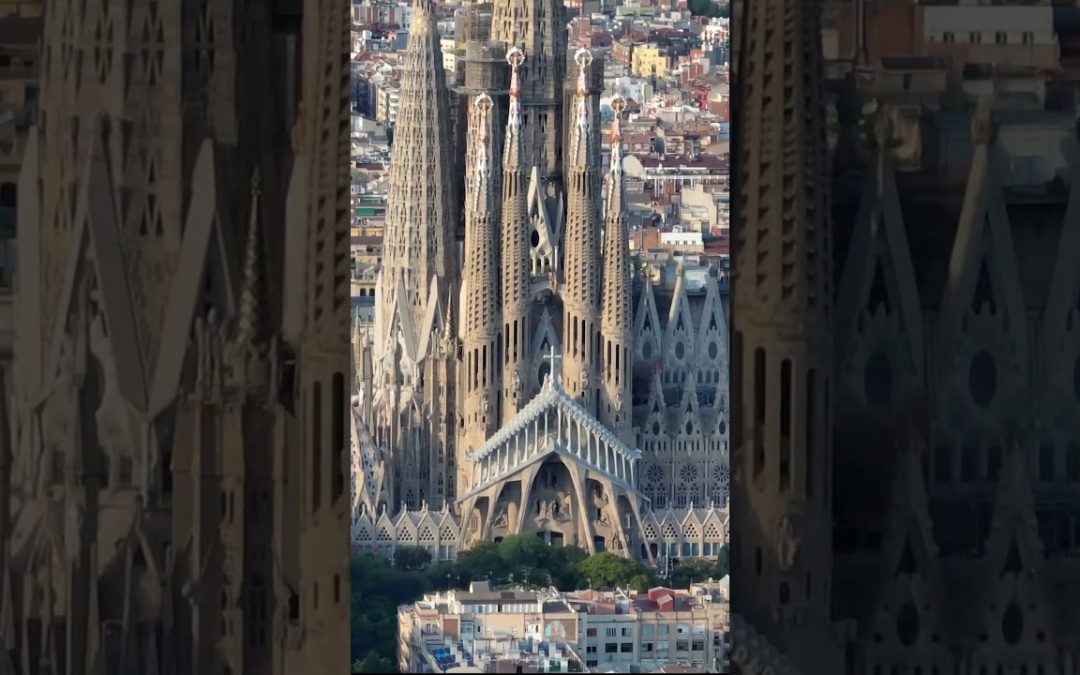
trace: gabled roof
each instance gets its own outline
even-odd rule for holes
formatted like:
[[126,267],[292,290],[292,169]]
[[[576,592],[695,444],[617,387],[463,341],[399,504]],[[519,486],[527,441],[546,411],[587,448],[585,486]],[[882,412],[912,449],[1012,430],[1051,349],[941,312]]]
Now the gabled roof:
[[494,452],[528,424],[552,408],[558,408],[587,429],[616,448],[621,453],[634,460],[640,460],[642,455],[639,449],[630,446],[621,441],[617,435],[601,423],[563,389],[556,378],[548,377],[539,394],[530,401],[527,405],[484,444],[468,456],[470,460],[477,461]]
[[[539,393],[514,417],[480,447],[467,455],[467,460],[482,466],[482,480],[456,499],[460,503],[528,467],[537,464],[556,454],[606,478],[626,492],[641,496],[635,485],[635,467],[642,455],[639,450],[626,444],[611,430],[602,424],[562,388],[555,377],[548,377]],[[527,431],[528,427],[555,410],[560,418],[567,418],[599,442],[583,445],[576,432],[564,438],[563,424],[556,424],[541,438],[532,437],[521,451],[513,441]],[[498,451],[505,447],[513,448],[511,464],[506,466],[497,461]],[[597,451],[599,447],[611,448],[617,461],[609,464],[610,456],[605,454],[603,463]]]

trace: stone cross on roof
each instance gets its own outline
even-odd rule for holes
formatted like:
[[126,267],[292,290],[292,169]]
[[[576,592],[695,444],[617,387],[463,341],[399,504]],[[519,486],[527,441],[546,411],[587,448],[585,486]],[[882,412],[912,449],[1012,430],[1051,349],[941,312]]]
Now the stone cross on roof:
[[543,359],[548,361],[550,366],[550,371],[548,375],[549,381],[553,384],[561,384],[561,378],[556,374],[557,372],[555,362],[562,358],[561,354],[557,354],[554,345],[550,346],[548,355],[544,356]]

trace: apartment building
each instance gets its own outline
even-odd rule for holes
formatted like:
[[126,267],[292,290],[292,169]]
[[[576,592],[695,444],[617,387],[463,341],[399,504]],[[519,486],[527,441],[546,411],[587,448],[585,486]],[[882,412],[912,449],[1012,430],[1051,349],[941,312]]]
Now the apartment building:
[[921,41],[921,54],[950,57],[954,67],[959,69],[970,63],[990,63],[999,66],[1024,67],[1052,70],[1059,69],[1060,47],[1054,24],[1054,9],[1050,4],[1028,5],[957,4],[926,5],[919,8],[916,39]]
[[375,84],[375,120],[383,124],[392,125],[396,123],[400,99],[400,86],[396,80],[385,79]]
[[669,54],[665,47],[650,43],[636,46],[631,53],[631,70],[634,75],[640,77],[651,77],[662,78],[666,77],[669,64]]
[[415,604],[399,608],[399,665],[403,672],[433,672],[445,668],[482,669],[515,658],[526,661],[532,672],[560,672],[589,671],[654,672],[675,664],[702,672],[728,672],[728,597],[726,581],[709,581],[684,590],[654,588],[645,593],[588,590],[564,593],[556,590],[493,590],[484,582],[473,583],[468,590],[431,594]]

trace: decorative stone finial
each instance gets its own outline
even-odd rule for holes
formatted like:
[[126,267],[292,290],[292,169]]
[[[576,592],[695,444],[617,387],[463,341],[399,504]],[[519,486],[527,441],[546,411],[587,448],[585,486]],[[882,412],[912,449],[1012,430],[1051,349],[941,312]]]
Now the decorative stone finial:
[[509,118],[508,125],[515,131],[519,130],[521,126],[520,113],[520,85],[519,70],[525,59],[525,54],[519,47],[513,47],[507,53],[506,59],[511,68],[511,78],[509,94]]
[[[506,53],[506,59],[509,65],[511,66],[512,74],[516,74],[518,70],[525,60],[525,55],[522,49],[518,47],[513,47]],[[513,85],[510,90],[513,92]]]
[[[615,114],[616,125],[621,119],[621,115],[626,107],[626,102],[624,98],[620,96],[612,100],[611,106]],[[613,138],[616,133],[613,128]]]
[[454,350],[454,338],[452,314],[452,306],[448,301],[445,320],[441,342],[441,347],[444,354],[449,355],[453,354]]
[[486,93],[482,93],[474,100],[474,105],[477,111],[477,154],[475,172],[475,188],[473,192],[474,208],[480,208],[481,200],[485,198],[484,194],[490,174],[490,165],[488,152],[491,135],[490,130],[490,111],[493,105],[492,100]]
[[[621,116],[622,112],[625,108],[625,100],[619,96],[612,101],[611,106],[615,114],[611,129],[611,146],[610,171],[616,178],[622,174],[623,166],[623,159],[621,141]],[[617,183],[612,182],[612,189]]]
[[579,94],[583,88],[586,82],[586,78],[584,74],[593,61],[593,53],[588,49],[583,47],[578,49],[573,58],[579,67],[579,76],[578,80],[579,86]]
[[579,68],[576,96],[576,114],[574,136],[571,151],[571,156],[574,162],[584,163],[588,161],[588,154],[586,148],[588,147],[589,131],[588,99],[589,93],[586,72],[593,59],[592,52],[582,47],[574,54],[574,59]]

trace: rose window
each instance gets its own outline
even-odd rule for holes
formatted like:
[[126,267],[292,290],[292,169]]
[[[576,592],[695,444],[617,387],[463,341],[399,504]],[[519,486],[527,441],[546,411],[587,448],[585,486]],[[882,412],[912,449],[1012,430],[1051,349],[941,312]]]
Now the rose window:
[[697,477],[697,470],[695,466],[691,465],[685,465],[680,468],[679,475],[681,481],[686,484],[693,483]]
[[663,481],[664,475],[663,468],[655,464],[648,467],[646,474],[648,481],[652,483],[658,483]]

